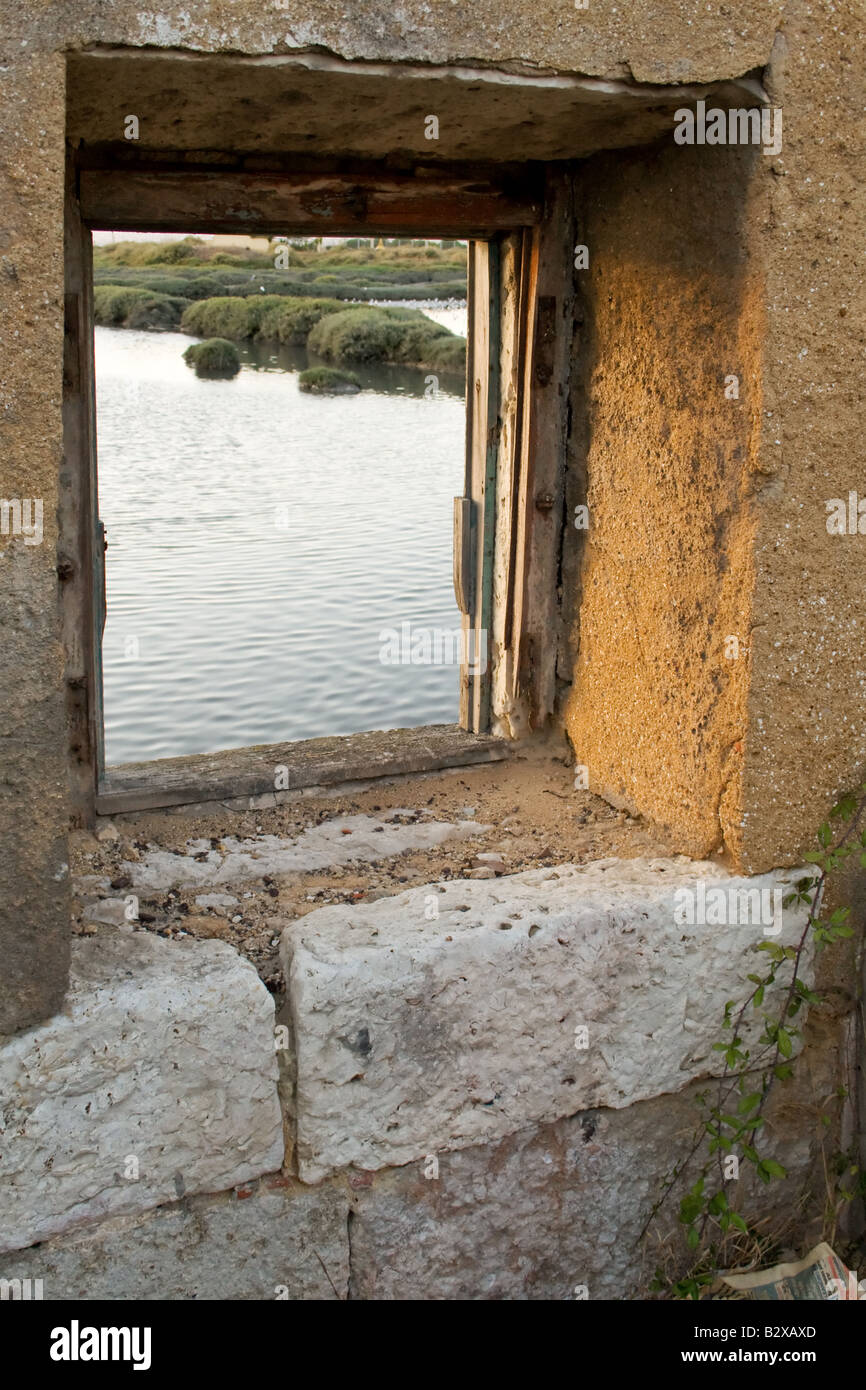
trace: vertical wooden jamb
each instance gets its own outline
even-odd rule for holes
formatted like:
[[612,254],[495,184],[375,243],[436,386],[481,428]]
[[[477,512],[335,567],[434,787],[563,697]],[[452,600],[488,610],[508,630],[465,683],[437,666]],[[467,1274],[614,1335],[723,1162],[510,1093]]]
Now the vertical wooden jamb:
[[89,228],[83,228],[85,277],[83,299],[85,332],[84,355],[87,371],[87,394],[85,408],[87,421],[88,455],[87,459],[90,505],[90,529],[92,590],[89,609],[92,628],[90,681],[90,719],[95,759],[94,773],[97,789],[105,773],[102,641],[106,618],[106,604],[105,531],[99,516],[97,449],[97,418],[92,259],[93,255],[92,233]]
[[511,653],[511,696],[516,697],[520,688],[525,645],[522,641],[525,580],[527,553],[527,501],[531,470],[531,372],[533,356],[539,257],[539,236],[536,228],[524,232],[521,254],[517,331],[517,369],[518,395],[511,482],[511,523],[506,620],[506,642]]
[[469,317],[467,339],[466,424],[466,459],[465,496],[471,500],[471,521],[469,607],[462,615],[461,623],[464,658],[461,677],[461,725],[469,731],[478,732],[482,702],[478,666],[473,661],[478,649],[480,620],[479,613],[483,589],[479,583],[480,571],[479,560],[484,524],[480,506],[486,463],[486,429],[488,406],[489,314],[489,298],[487,293],[489,260],[487,243],[474,240],[469,243],[467,284]]
[[522,511],[524,517],[522,593],[522,614],[519,628],[521,687],[529,698],[530,725],[540,727],[554,710],[560,610],[559,582],[563,524],[568,418],[569,359],[574,313],[574,226],[571,172],[547,171],[544,214],[538,233],[538,257],[533,309],[532,346],[526,390],[529,413],[525,482]]
[[520,381],[521,363],[521,285],[525,232],[516,231],[501,238],[499,245],[499,295],[497,332],[499,340],[497,443],[493,577],[491,674],[491,724],[512,738],[521,732],[519,718],[515,724],[516,707],[511,695],[513,650],[511,643],[513,587],[513,522],[516,503],[515,480],[520,477],[517,465],[522,404]]
[[510,476],[503,656],[508,673],[505,683],[497,682],[498,700],[513,729],[541,726],[555,706],[559,615],[559,573],[562,536],[568,409],[569,348],[572,335],[573,295],[573,223],[570,174],[548,171],[543,219],[540,225],[524,233],[521,247],[516,311],[514,373],[517,397],[509,458],[503,462]]
[[465,497],[471,500],[471,578],[468,609],[461,615],[465,660],[461,672],[460,721],[463,727],[474,732],[485,732],[490,726],[490,676],[496,469],[499,411],[499,246],[494,242],[471,241],[468,256],[468,287],[469,323],[467,344]]
[[[470,518],[473,478],[473,444],[476,425],[474,388],[476,336],[473,330],[476,307],[475,241],[470,241],[467,250],[467,298],[468,314],[465,387],[465,445],[463,498],[470,501]],[[460,665],[459,721],[463,730],[472,731],[472,698],[471,681],[466,661]],[[464,573],[461,588],[464,595],[461,610],[461,639],[464,652],[468,651],[472,618],[472,575]],[[465,546],[465,532],[454,536],[455,565],[457,561],[456,547],[460,544],[461,556],[466,548],[472,556],[472,533],[470,520],[470,542]],[[462,597],[457,593],[458,604]]]
[[488,331],[487,372],[487,410],[484,425],[484,456],[479,499],[478,592],[480,596],[476,621],[481,638],[474,648],[474,655],[482,664],[477,683],[477,717],[474,727],[476,732],[486,732],[490,729],[493,643],[493,580],[496,509],[496,478],[500,431],[501,272],[501,247],[498,239],[487,243],[487,313]]
[[97,626],[96,605],[102,591],[102,556],[96,553],[95,395],[93,354],[92,253],[91,234],[81,221],[74,158],[67,152],[64,240],[64,308],[63,453],[59,507],[58,573],[61,585],[62,623],[66,662],[65,682],[69,746],[68,763],[74,822],[82,826],[93,823],[96,790],[103,763],[101,634]]

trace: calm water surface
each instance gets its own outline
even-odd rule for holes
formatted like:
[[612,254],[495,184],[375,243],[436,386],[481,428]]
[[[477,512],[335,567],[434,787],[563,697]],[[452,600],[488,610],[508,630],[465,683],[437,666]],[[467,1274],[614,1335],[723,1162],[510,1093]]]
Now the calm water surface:
[[464,435],[462,382],[441,380],[437,398],[426,398],[424,372],[382,368],[359,373],[365,389],[357,396],[321,398],[299,392],[296,373],[308,363],[302,351],[258,345],[244,351],[244,368],[233,381],[200,381],[181,359],[189,336],[97,328],[96,361],[100,514],[107,530],[107,617],[103,645],[107,763],[116,763],[308,737],[456,720],[459,677],[455,666],[381,664],[381,632],[407,622],[427,628],[460,626],[452,589],[451,499],[462,491]]

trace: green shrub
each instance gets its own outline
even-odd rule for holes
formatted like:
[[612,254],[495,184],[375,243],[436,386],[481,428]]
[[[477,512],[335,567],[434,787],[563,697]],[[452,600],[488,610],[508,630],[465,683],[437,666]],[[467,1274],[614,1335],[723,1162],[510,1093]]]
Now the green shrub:
[[245,297],[254,293],[259,294],[259,281],[253,282],[248,275],[234,271],[225,272],[204,270],[195,272],[189,279],[186,292],[188,298],[194,301],[201,301],[217,297]]
[[397,360],[409,364],[452,370],[463,370],[465,366],[466,341],[442,325],[436,323],[422,314],[420,320],[405,322]]
[[119,326],[157,331],[168,331],[178,328],[187,302],[181,298],[157,294],[142,288],[112,285],[94,286],[94,322],[102,326]]
[[123,323],[134,299],[144,297],[146,291],[128,289],[115,285],[94,286],[93,305],[95,324],[105,326],[117,326]]
[[198,282],[194,274],[179,273],[157,267],[139,268],[119,265],[108,268],[102,267],[94,269],[94,285],[98,287],[113,286],[117,288],[137,288],[152,293],[160,293],[190,299],[195,297],[195,288]]
[[173,331],[178,329],[187,301],[163,295],[148,295],[144,298],[136,301],[131,307],[124,324],[126,328],[154,331]]
[[226,377],[234,377],[240,370],[240,357],[236,346],[228,340],[219,338],[213,338],[191,345],[184,351],[183,356],[188,365],[193,366],[197,376]]
[[327,361],[388,362],[460,370],[465,362],[465,340],[427,318],[421,311],[396,307],[376,308],[362,306],[327,315],[316,324],[308,338],[308,349]]
[[289,301],[283,300],[269,308],[261,318],[256,336],[260,339],[300,345],[306,343],[310,331],[323,317],[343,310],[345,306],[339,300],[302,298]]
[[137,281],[129,281],[125,283],[134,283],[154,293],[162,294],[187,299],[191,298],[190,289],[195,282],[185,276],[159,273],[153,275],[141,276]]
[[145,264],[165,264],[172,265],[187,261],[195,260],[197,256],[196,248],[187,240],[158,244],[149,252],[145,259]]
[[[390,362],[458,372],[465,367],[465,340],[429,319],[422,311],[395,305],[346,304],[338,295],[326,298],[302,296],[297,284],[280,285],[280,293],[262,293],[256,288],[271,277],[245,274],[242,293],[211,293],[225,272],[196,270],[188,277],[147,277],[147,285],[184,283],[185,296],[161,294],[139,284],[100,284],[93,289],[96,323],[154,330],[177,329],[197,338],[242,341],[253,339],[308,346],[311,352],[329,362]],[[410,287],[388,286],[389,298],[410,293]],[[141,281],[147,272],[135,268],[125,273]]]
[[360,381],[355,373],[327,367],[315,367],[303,371],[298,378],[300,391],[321,394],[353,394],[360,390]]
[[204,264],[196,260],[182,261],[174,268],[155,263],[147,265],[97,264],[94,270],[94,283],[134,287],[183,297],[193,301],[216,297],[260,298],[264,295],[288,299],[311,296],[352,301],[466,297],[466,279],[451,268],[437,266],[425,269],[402,265],[381,267],[368,265],[339,267],[336,272],[319,269],[292,268],[288,271],[277,271],[271,266],[260,269],[228,262],[220,266],[216,257]]
[[242,340],[252,337],[258,325],[248,308],[249,301],[245,298],[227,296],[200,300],[189,305],[182,317],[181,330],[194,336]]
[[401,329],[401,337],[396,360],[407,362],[428,362],[432,343],[439,338],[452,336],[448,329],[422,316],[419,320],[405,322]]
[[466,363],[466,340],[458,335],[452,334],[446,337],[440,337],[431,342],[429,355],[424,364],[442,370],[448,370],[461,373],[465,371]]
[[264,319],[269,312],[283,307],[283,302],[279,296],[271,294],[259,294],[245,299],[248,331],[245,336],[252,337],[259,335],[260,328]]
[[278,295],[260,295],[247,297],[231,296],[210,298],[189,304],[183,315],[182,330],[196,336],[219,336],[234,340],[256,338],[287,343],[304,344],[310,330],[324,315],[334,313],[345,308],[339,301],[323,299],[287,299]]
[[327,361],[378,362],[392,360],[400,344],[402,333],[400,323],[390,316],[386,310],[360,307],[347,309],[324,317],[313,328],[308,339],[308,349]]

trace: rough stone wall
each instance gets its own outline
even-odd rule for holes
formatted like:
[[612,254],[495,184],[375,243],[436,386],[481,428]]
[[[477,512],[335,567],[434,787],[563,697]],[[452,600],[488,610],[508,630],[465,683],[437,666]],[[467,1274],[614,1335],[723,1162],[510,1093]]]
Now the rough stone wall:
[[732,16],[730,6],[697,6],[689,0],[637,0],[629,6],[594,4],[580,12],[555,0],[483,0],[471,7],[446,0],[404,0],[397,8],[388,0],[363,0],[349,8],[337,0],[183,0],[173,0],[155,10],[143,10],[132,0],[117,0],[88,10],[73,0],[24,8],[3,0],[3,29],[10,35],[9,54],[15,57],[22,38],[32,48],[57,52],[99,44],[187,48],[195,51],[267,53],[317,46],[347,58],[389,61],[509,63],[652,83],[702,82],[740,75],[765,63],[786,6],[783,0],[760,0]]
[[764,413],[760,445],[761,467],[769,481],[756,498],[755,586],[752,607],[752,673],[742,776],[743,864],[748,870],[791,862],[836,794],[863,781],[866,744],[863,692],[866,679],[866,628],[863,605],[866,536],[827,534],[827,499],[866,494],[862,385],[866,293],[862,249],[866,209],[864,174],[863,72],[866,67],[866,30],[861,3],[800,2],[789,7],[767,79],[770,98],[785,111],[785,134],[781,158],[766,162],[768,216],[761,231],[767,245],[766,334],[763,347]]
[[[741,149],[682,147],[670,140],[654,148],[587,160],[574,182],[580,239],[589,249],[589,269],[577,275],[584,320],[575,337],[573,415],[577,418],[567,515],[584,502],[589,508],[588,531],[567,527],[566,598],[580,585],[581,602],[571,629],[577,658],[566,720],[578,763],[586,765],[592,790],[649,816],[672,833],[680,850],[701,857],[722,847],[739,802],[727,805],[726,788],[736,774],[744,735],[754,538],[752,501],[760,464],[756,446],[760,415],[760,341],[762,329],[760,262],[750,252],[749,195],[760,153]],[[738,660],[726,658],[726,639],[733,634],[744,649]]]
[[[714,865],[667,859],[610,860],[479,880],[429,884],[353,907],[331,904],[288,922],[282,934],[291,1028],[275,1027],[274,1001],[248,961],[224,941],[162,939],[148,932],[116,929],[75,943],[69,1006],[0,1048],[0,1093],[9,1098],[0,1122],[0,1280],[41,1280],[45,1299],[547,1299],[640,1297],[661,1252],[639,1238],[668,1173],[694,1134],[694,1090],[722,1066],[711,1046],[723,1005],[767,933],[785,944],[800,935],[798,914],[721,926],[683,923],[676,918],[680,891],[714,886],[727,895],[745,885]],[[832,1085],[834,1053],[832,1045],[809,1049],[806,1073],[773,1097],[762,1152],[783,1159],[790,1180],[767,1191],[744,1171],[736,1187],[737,1209],[761,1216],[777,1236],[787,1232],[795,1197],[813,1198],[795,1220],[798,1239],[822,1204],[814,1202],[814,1099]],[[662,1242],[675,1221],[668,1211],[655,1233]],[[431,887],[440,915],[429,916]]]
[[3,635],[0,728],[0,1035],[53,1013],[62,1003],[69,960],[69,901],[67,856],[68,806],[63,650],[61,645],[56,560],[58,487],[62,456],[61,396],[63,361],[63,215],[65,103],[65,64],[60,54],[33,54],[18,42],[4,44],[0,90],[0,334],[4,347],[0,402],[0,499],[42,500],[42,541],[32,545],[23,534],[0,535],[0,629]]
[[267,53],[316,46],[348,58],[517,64],[658,83],[711,80],[737,76],[767,61],[782,6],[766,3],[739,19],[734,32],[726,15],[695,9],[683,0],[642,0],[628,7],[565,11],[558,0],[529,5],[515,0],[487,0],[473,7],[413,0],[395,9],[389,0],[354,5],[350,12],[332,0],[301,0],[293,6],[249,0],[169,4],[148,12],[129,0],[84,9],[74,1],[25,7],[3,0],[0,6],[2,177],[2,313],[6,360],[0,496],[42,497],[46,531],[42,546],[5,545],[2,611],[4,637],[3,758],[0,840],[4,878],[0,940],[4,965],[0,1031],[12,1031],[54,1011],[61,1000],[67,966],[67,900],[63,879],[64,839],[68,826],[64,764],[63,667],[56,588],[55,524],[61,455],[64,125],[64,54],[91,45],[178,47],[203,52]]
[[[762,312],[768,315],[762,369],[765,414],[758,454],[744,466],[770,482],[732,517],[731,568],[723,586],[715,628],[744,615],[753,584],[749,665],[729,675],[716,703],[711,681],[690,693],[692,714],[659,721],[674,772],[650,785],[649,759],[625,795],[680,829],[682,846],[701,853],[721,839],[746,868],[791,861],[817,806],[853,777],[864,750],[864,731],[847,709],[863,677],[856,604],[862,569],[858,537],[827,537],[823,501],[856,486],[856,351],[862,279],[856,265],[857,79],[864,63],[858,5],[775,0],[737,12],[674,0],[575,11],[556,1],[490,0],[468,7],[432,0],[354,5],[350,13],[332,0],[300,0],[289,9],[275,2],[173,3],[145,13],[129,0],[87,10],[73,2],[24,8],[4,0],[2,11],[3,317],[7,352],[1,496],[43,496],[46,539],[39,548],[4,543],[3,617],[6,636],[2,852],[9,879],[4,898],[4,998],[0,1029],[16,1029],[57,1009],[65,975],[63,680],[54,568],[54,530],[60,457],[64,53],[92,45],[178,47],[203,52],[270,53],[315,46],[347,58],[513,65],[659,83],[721,80],[767,65],[772,99],[785,104],[785,145],[779,159],[758,158],[750,254],[763,257],[767,274],[762,306],[744,296],[740,326],[728,320],[726,341],[748,350]],[[726,436],[724,466],[713,464],[735,503],[742,491]],[[703,722],[708,773],[695,783],[692,728]],[[749,576],[743,550],[752,522],[757,523],[759,574]],[[612,718],[605,747],[629,742],[630,728]],[[696,654],[705,613],[687,637],[682,661]],[[695,562],[701,588],[709,582],[709,559]],[[611,791],[621,774],[611,760]],[[756,406],[742,400],[740,417]]]
[[[589,766],[591,784],[669,826],[679,847],[695,855],[720,849],[750,873],[796,861],[836,794],[862,781],[866,734],[860,699],[866,671],[862,613],[862,536],[827,534],[827,501],[861,489],[863,446],[858,416],[865,298],[858,232],[864,221],[862,74],[866,51],[859,5],[787,4],[764,79],[772,103],[783,108],[783,150],[774,157],[661,145],[654,161],[623,154],[587,162],[579,182],[594,262],[584,278],[586,321],[576,340],[586,357],[574,385],[575,423],[570,464],[571,503],[588,500],[595,511],[583,557],[565,556],[565,606],[572,623],[575,685],[566,716],[578,759]],[[740,375],[740,402],[725,401],[720,388],[728,372]],[[723,638],[739,637],[740,657],[725,659]]]
[[[656,83],[723,80],[768,64],[770,99],[785,106],[785,144],[778,160],[713,151],[718,181],[693,151],[659,151],[647,165],[627,155],[596,162],[583,176],[587,223],[609,242],[590,273],[590,344],[620,353],[599,367],[587,479],[612,539],[594,537],[572,586],[585,596],[586,644],[578,654],[577,696],[601,691],[593,654],[616,689],[605,706],[572,706],[573,734],[599,784],[667,824],[693,854],[722,844],[751,871],[793,860],[818,806],[857,773],[866,737],[850,706],[862,683],[861,538],[827,536],[824,502],[857,487],[857,355],[862,319],[856,129],[865,46],[854,0],[771,0],[741,8],[655,0],[576,11],[561,0],[483,0],[469,7],[438,0],[344,4],[335,1],[183,0],[146,12],[131,0],[84,8],[76,0],[29,6],[0,3],[0,312],[5,343],[0,497],[42,497],[45,538],[39,547],[2,537],[0,609],[5,640],[0,861],[8,879],[2,900],[0,1033],[23,1029],[52,1014],[59,1030],[68,951],[64,697],[55,567],[57,493],[62,464],[64,53],[96,44],[184,48],[202,52],[269,53],[314,46],[347,58],[513,65]],[[518,1112],[507,1135],[444,1154],[440,1188],[408,1166],[308,1186],[275,1177],[274,1092],[257,1098],[270,1127],[253,1166],[263,1185],[213,1197],[205,1189],[238,1181],[233,1155],[175,1203],[161,1171],[133,1209],[85,1193],[87,1231],[73,1236],[62,1201],[50,1230],[23,1225],[11,1243],[46,1237],[39,1249],[4,1257],[3,1275],[56,1270],[61,1294],[157,1290],[157,1296],[265,1296],[284,1283],[292,1296],[392,1296],[400,1290],[428,1297],[566,1296],[572,1280],[620,1297],[636,1288],[636,1272],[610,1261],[607,1250],[625,1250],[668,1162],[668,1136],[686,1123],[683,1093],[587,1115],[576,1096],[566,1116],[534,1124]],[[747,661],[722,674],[710,665],[720,633],[749,625]],[[606,585],[608,616],[637,604],[625,654],[604,630],[598,593]],[[684,266],[672,208],[706,254]],[[640,1202],[621,1213],[621,1181],[641,1163]],[[602,1191],[614,1218],[602,1229],[579,1225]],[[135,1222],[140,1280],[122,1284],[130,1226]],[[625,339],[639,312],[654,326],[643,354]],[[643,563],[625,583],[617,552],[638,542]],[[114,1168],[126,1155],[126,1133],[117,1133],[109,1187],[128,1195]],[[728,371],[740,375],[741,399],[732,406],[721,390]],[[633,480],[651,445],[654,489]],[[265,1079],[274,1058],[263,1026],[259,1049]],[[663,605],[662,564],[682,613]],[[30,1035],[1,1049],[11,1066]],[[632,768],[615,753],[622,746],[641,751]],[[222,1247],[240,1273],[227,1284]],[[669,654],[645,649],[655,631]],[[677,468],[665,470],[664,453],[677,447]],[[652,277],[649,290],[633,273],[641,264]],[[647,676],[640,700],[631,667]],[[154,1038],[172,1021],[153,1015]],[[491,1263],[480,1259],[492,1227]]]

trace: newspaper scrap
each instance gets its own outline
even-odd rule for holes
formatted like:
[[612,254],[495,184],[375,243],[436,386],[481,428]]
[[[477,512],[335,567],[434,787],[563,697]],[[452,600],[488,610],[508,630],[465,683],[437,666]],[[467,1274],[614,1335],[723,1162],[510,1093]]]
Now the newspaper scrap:
[[776,1301],[833,1301],[866,1300],[866,1278],[858,1282],[857,1274],[846,1267],[825,1241],[815,1246],[802,1260],[779,1264],[767,1270],[741,1274],[723,1272],[720,1277],[725,1285],[737,1291],[746,1299]]

